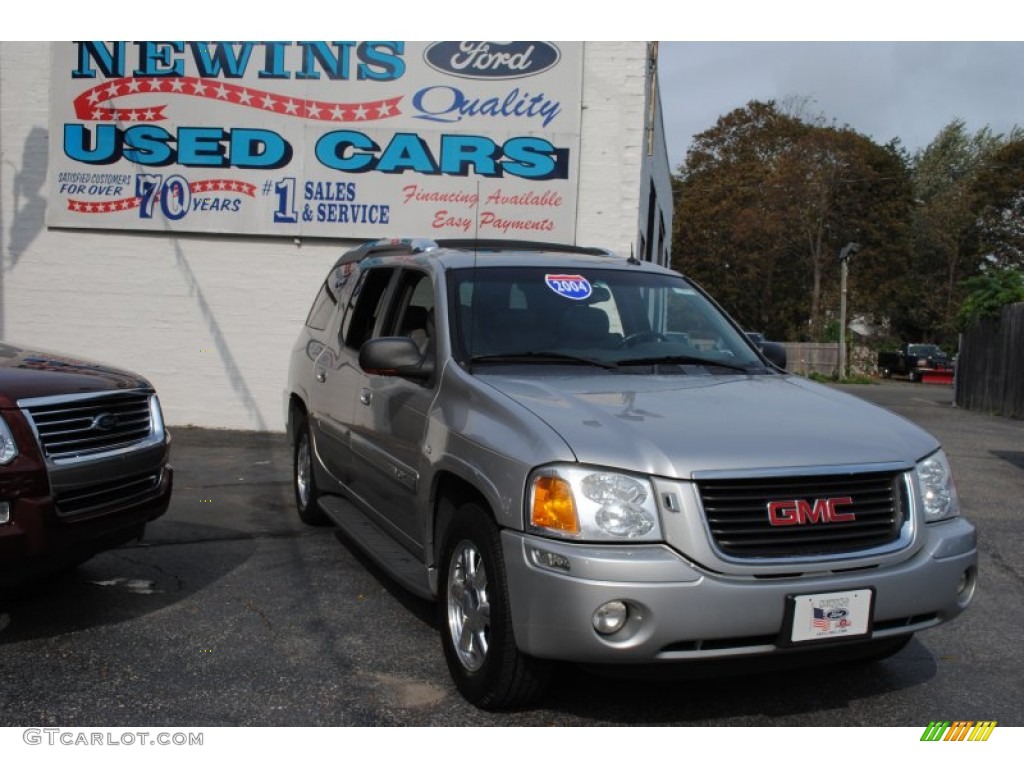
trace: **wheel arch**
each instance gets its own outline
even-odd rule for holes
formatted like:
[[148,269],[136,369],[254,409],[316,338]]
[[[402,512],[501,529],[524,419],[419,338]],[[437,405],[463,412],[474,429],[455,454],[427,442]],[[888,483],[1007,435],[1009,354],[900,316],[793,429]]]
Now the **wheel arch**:
[[431,554],[432,562],[428,565],[436,567],[440,560],[443,532],[451,522],[457,509],[470,501],[481,505],[490,517],[498,525],[493,506],[486,494],[470,481],[450,470],[445,470],[435,475],[431,496],[432,521],[429,527],[431,538],[428,550]]
[[308,418],[308,409],[304,400],[298,393],[292,392],[288,401],[286,428],[287,439],[290,444],[294,444],[296,437],[295,426],[299,418]]

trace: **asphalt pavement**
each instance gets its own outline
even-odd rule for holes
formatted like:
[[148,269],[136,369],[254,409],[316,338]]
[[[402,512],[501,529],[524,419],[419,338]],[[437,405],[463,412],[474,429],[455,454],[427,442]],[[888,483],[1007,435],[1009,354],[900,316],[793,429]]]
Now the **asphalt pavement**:
[[1024,487],[1024,423],[952,407],[952,388],[886,382],[843,389],[894,410],[939,436],[950,455],[966,514],[978,526],[981,553],[979,593],[973,606],[957,621],[920,634],[896,657],[868,667],[843,666],[797,674],[779,672],[686,682],[611,679],[567,665],[560,669],[549,696],[534,710],[488,714],[465,703],[451,684],[443,661],[433,604],[408,595],[330,528],[307,527],[297,519],[291,498],[289,449],[284,435],[172,427],[176,483],[170,512],[151,525],[143,542],[100,555],[72,572],[33,587],[0,593],[0,726],[138,726],[419,725],[898,725],[922,727],[934,719],[995,719],[1002,725],[1024,725],[1024,655],[1018,635],[1024,623],[1024,545],[1021,498]]

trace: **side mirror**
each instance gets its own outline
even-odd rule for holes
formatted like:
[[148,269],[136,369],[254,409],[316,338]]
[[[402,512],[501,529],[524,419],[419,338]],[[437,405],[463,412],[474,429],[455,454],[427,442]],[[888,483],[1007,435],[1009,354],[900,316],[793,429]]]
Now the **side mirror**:
[[434,363],[432,357],[422,354],[413,340],[407,337],[383,337],[364,342],[359,353],[359,365],[365,373],[386,376],[397,376],[421,380],[429,379],[434,373]]
[[771,363],[779,368],[784,369],[787,367],[787,355],[785,347],[778,342],[764,341],[760,349],[764,355]]

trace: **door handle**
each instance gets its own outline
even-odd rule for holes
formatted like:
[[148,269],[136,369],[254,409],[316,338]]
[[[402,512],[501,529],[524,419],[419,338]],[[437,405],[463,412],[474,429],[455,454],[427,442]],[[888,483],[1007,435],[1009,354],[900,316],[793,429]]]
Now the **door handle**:
[[359,398],[360,402],[364,405],[370,405],[372,398],[372,392],[366,388],[362,388],[359,394]]

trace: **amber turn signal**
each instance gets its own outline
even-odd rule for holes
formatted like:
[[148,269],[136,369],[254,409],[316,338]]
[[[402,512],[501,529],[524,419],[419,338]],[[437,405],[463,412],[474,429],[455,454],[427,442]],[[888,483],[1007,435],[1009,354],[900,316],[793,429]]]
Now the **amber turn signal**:
[[566,480],[553,476],[540,476],[535,479],[534,483],[531,512],[531,524],[537,527],[551,529],[570,534],[579,534],[580,525],[575,506],[571,486]]

